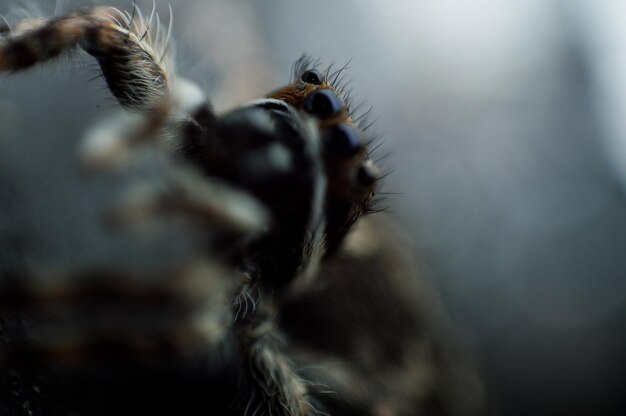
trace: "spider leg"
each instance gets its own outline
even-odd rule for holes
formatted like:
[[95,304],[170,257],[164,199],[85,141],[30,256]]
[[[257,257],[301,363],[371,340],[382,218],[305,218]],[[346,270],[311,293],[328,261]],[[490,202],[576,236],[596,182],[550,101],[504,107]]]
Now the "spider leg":
[[47,363],[59,366],[75,366],[88,362],[104,364],[123,361],[153,364],[165,357],[172,359],[188,357],[200,351],[205,351],[222,340],[231,323],[230,301],[238,279],[217,263],[204,260],[196,263],[161,269],[155,272],[143,270],[77,270],[72,272],[12,273],[4,276],[2,300],[0,306],[3,316],[27,316],[24,336],[3,345],[0,350],[0,367],[13,368],[36,363]]
[[118,207],[108,216],[109,224],[129,228],[158,225],[167,220],[181,220],[202,227],[202,235],[215,236],[219,241],[228,236],[249,238],[263,231],[270,220],[266,210],[256,199],[247,194],[238,191],[216,179],[204,177],[194,169],[186,167],[178,167],[165,173],[166,187],[149,182],[137,184],[129,187]]
[[132,15],[123,13],[116,8],[95,8],[87,11],[72,13],[59,17],[26,19],[11,25],[3,19],[0,25],[0,74],[20,71],[49,60],[80,47],[97,59],[109,89],[124,108],[145,112],[162,105],[165,99],[169,99],[173,108],[183,115],[183,121],[204,130],[213,124],[215,117],[209,102],[199,88],[192,83],[176,75],[171,62],[170,43],[172,16],[167,31],[161,31],[159,19],[144,19],[135,7]]
[[[261,232],[267,225],[269,218],[266,208],[255,198],[228,185],[219,179],[207,176],[186,160],[170,158],[163,172],[165,183],[146,182],[134,185],[126,194],[121,204],[109,218],[115,224],[127,225],[152,223],[156,224],[165,219],[176,217],[199,223],[208,235],[226,235],[249,236]],[[175,95],[171,98],[166,97],[143,115],[131,115],[125,114],[114,117],[91,130],[84,141],[80,152],[83,166],[89,170],[96,171],[114,168],[121,164],[130,165],[140,152],[150,145],[163,148],[170,144],[167,140],[158,140],[165,121],[173,108],[182,109],[183,113],[200,108],[206,108],[202,96],[196,95],[196,100],[178,101]],[[196,88],[193,84],[186,82],[185,89]],[[167,156],[170,152],[165,149],[161,156]]]
[[[96,8],[88,11],[71,13],[60,17],[29,19],[18,22],[9,30],[3,30],[3,36],[0,40],[0,73],[14,72],[26,69],[34,65],[54,58],[79,46],[98,60],[104,77],[112,93],[124,107],[139,110],[144,110],[150,107],[168,92],[168,86],[174,76],[162,54],[167,46],[161,43],[166,41],[160,35],[157,40],[143,35],[151,28],[144,27],[145,23],[130,22],[124,14],[113,8]],[[122,22],[129,23],[125,27]]]
[[166,96],[142,115],[137,114],[119,113],[100,122],[88,132],[79,149],[80,162],[85,169],[92,172],[112,169],[124,165],[128,165],[142,148],[149,144],[158,143],[158,139],[162,137],[163,129],[170,111],[170,103]]
[[313,414],[325,414],[318,409],[319,404],[313,401],[309,387],[309,383],[297,374],[292,363],[281,346],[283,342],[281,335],[276,325],[273,309],[266,298],[257,307],[255,313],[243,317],[237,324],[237,331],[239,346],[243,360],[241,365],[242,385],[242,395],[246,396],[239,402],[244,404],[248,409],[256,409],[262,414],[277,414],[283,416],[303,416]]
[[165,153],[170,153],[175,148],[187,157],[187,152],[207,136],[207,130],[215,126],[215,116],[207,99],[195,84],[183,78],[178,78],[172,85],[168,94],[158,100],[141,114],[122,112],[103,120],[90,130],[83,142],[80,151],[81,161],[86,170],[95,171],[111,168],[128,163],[137,151],[148,145],[165,147]]

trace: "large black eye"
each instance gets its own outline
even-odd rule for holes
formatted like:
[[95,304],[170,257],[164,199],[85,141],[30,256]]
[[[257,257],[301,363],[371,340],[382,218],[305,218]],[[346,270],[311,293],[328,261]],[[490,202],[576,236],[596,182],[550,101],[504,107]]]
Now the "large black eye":
[[338,157],[343,158],[352,156],[357,153],[364,147],[359,132],[354,128],[346,124],[339,124],[329,129],[324,136],[323,140],[326,150]]
[[343,101],[332,91],[328,89],[319,89],[309,94],[305,99],[302,105],[302,109],[306,112],[322,119],[330,118],[340,113],[344,107]]
[[319,85],[322,83],[322,75],[319,71],[315,70],[308,70],[303,73],[301,77],[301,80],[306,83],[310,84]]

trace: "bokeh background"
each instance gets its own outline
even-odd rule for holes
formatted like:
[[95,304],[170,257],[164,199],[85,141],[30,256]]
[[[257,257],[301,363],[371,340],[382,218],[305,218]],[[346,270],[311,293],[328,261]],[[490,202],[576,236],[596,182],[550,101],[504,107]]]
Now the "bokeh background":
[[[289,80],[291,63],[303,53],[349,66],[353,92],[374,108],[376,132],[386,141],[377,154],[392,173],[385,182],[390,213],[412,234],[423,269],[439,291],[461,343],[474,354],[485,376],[493,415],[619,415],[626,411],[626,204],[626,4],[618,0],[472,0],[344,0],[340,1],[248,0],[157,1],[157,11],[167,20],[171,3],[179,72],[202,85],[220,111],[260,96]],[[33,228],[40,230],[36,241],[22,241],[34,261],[71,250],[85,261],[129,248],[119,242],[94,250],[87,240],[96,221],[93,207],[106,204],[110,194],[99,189],[116,186],[114,178],[92,190],[74,173],[76,143],[94,122],[106,116],[113,106],[101,80],[89,81],[98,71],[90,59],[78,54],[65,61],[0,81],[0,232],[19,242]],[[45,15],[96,2],[70,1],[30,2],[2,0],[0,14],[10,14],[23,5]],[[15,245],[4,245],[0,254],[0,261],[9,262],[21,253]],[[128,10],[131,0],[106,2]],[[148,11],[153,3],[138,1],[139,6]]]

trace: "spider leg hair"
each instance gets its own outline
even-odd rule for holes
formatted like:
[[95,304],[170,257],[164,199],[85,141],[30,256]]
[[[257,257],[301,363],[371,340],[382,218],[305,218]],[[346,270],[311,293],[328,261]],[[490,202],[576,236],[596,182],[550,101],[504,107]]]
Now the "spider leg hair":
[[284,342],[276,325],[274,314],[269,300],[264,301],[259,303],[256,313],[237,322],[238,326],[238,338],[243,358],[241,366],[241,373],[242,393],[247,395],[240,403],[247,403],[246,407],[258,409],[259,414],[276,414],[282,416],[304,416],[318,413],[317,407],[319,404],[313,402],[311,392],[309,392],[309,383],[297,374],[294,366],[281,346]]
[[143,19],[130,22],[128,16],[114,8],[95,8],[87,11],[77,12],[58,17],[26,19],[16,23],[0,40],[0,73],[17,72],[57,57],[61,54],[80,47],[97,59],[104,77],[109,88],[120,104],[126,108],[142,111],[149,108],[162,97],[168,94],[168,88],[175,75],[168,64],[169,60],[163,56],[167,48],[167,40],[162,36],[145,36],[146,32],[151,30]]

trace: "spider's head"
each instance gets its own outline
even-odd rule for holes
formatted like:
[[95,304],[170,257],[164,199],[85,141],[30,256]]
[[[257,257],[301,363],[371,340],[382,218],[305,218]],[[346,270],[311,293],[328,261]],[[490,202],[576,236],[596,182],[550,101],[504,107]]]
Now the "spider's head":
[[255,196],[269,209],[273,220],[264,236],[250,248],[253,253],[245,253],[263,278],[278,287],[289,283],[297,276],[313,276],[321,260],[336,249],[351,226],[366,209],[378,178],[378,170],[369,158],[363,133],[352,120],[347,104],[318,71],[308,70],[302,73],[299,80],[275,92],[268,98],[255,101],[246,106],[227,113],[218,119],[205,148],[203,165],[210,175],[217,176]]
[[325,238],[327,255],[335,251],[352,225],[368,208],[380,175],[379,169],[370,158],[365,133],[369,125],[365,121],[369,111],[355,118],[350,106],[350,94],[346,92],[346,85],[340,79],[347,65],[332,73],[329,68],[325,73],[312,68],[316,65],[308,58],[304,56],[295,63],[292,83],[272,92],[269,96],[289,104],[307,115],[315,119],[320,132],[321,154],[328,183],[325,199],[326,233]]

